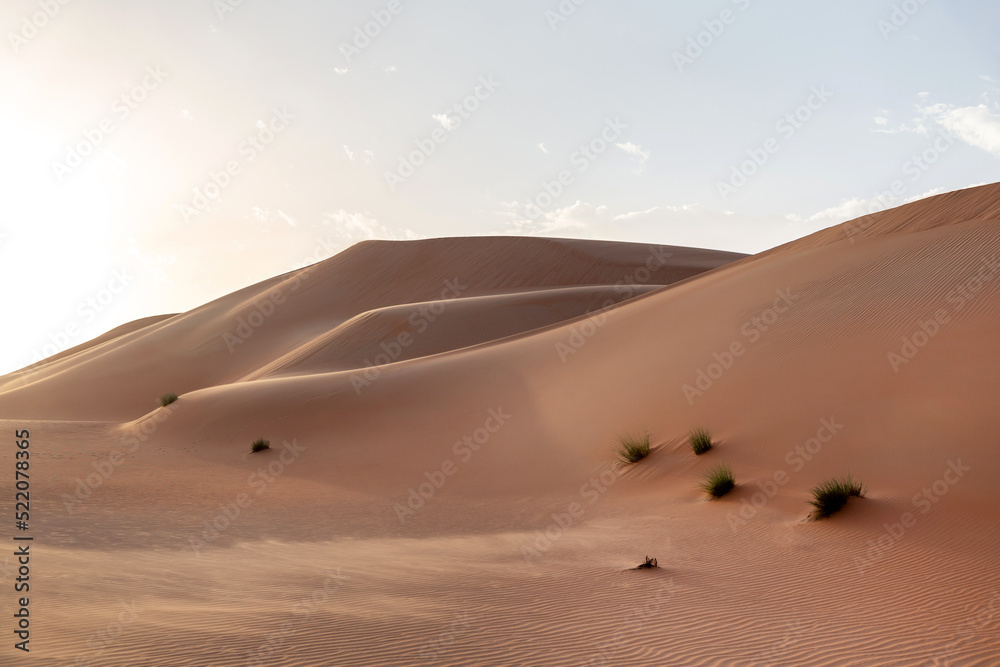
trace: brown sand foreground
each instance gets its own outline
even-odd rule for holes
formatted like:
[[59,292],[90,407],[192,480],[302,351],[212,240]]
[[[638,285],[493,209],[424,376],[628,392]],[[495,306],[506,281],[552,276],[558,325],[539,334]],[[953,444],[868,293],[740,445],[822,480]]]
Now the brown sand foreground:
[[[1,556],[4,665],[1000,665],[1000,487],[990,473],[1000,471],[1000,184],[933,197],[824,231],[757,256],[643,245],[519,238],[477,238],[363,243],[311,268],[273,278],[181,315],[143,320],[0,381],[0,420],[10,442],[19,428],[31,431],[31,654],[13,650],[15,557]],[[829,520],[808,521],[810,488],[849,471],[870,489]],[[626,469],[613,466],[616,436],[644,428],[653,436],[651,456]],[[698,487],[708,468],[729,461],[739,486],[721,500],[710,501]],[[698,425],[711,429],[716,447],[696,458],[684,439]],[[0,475],[5,504],[13,499],[13,473]],[[658,569],[630,570],[648,555],[658,558]],[[12,472],[15,448],[7,444],[0,465]],[[270,438],[270,450],[248,453],[256,437]],[[169,407],[152,409],[168,391],[181,397]]]

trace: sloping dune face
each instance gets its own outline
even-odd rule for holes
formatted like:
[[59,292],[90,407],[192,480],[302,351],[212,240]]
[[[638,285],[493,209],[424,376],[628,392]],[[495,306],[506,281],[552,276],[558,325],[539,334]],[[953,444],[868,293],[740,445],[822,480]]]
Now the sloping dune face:
[[[74,621],[84,607],[97,619],[114,619],[118,600],[136,600],[143,610],[128,632],[101,650],[106,664],[637,665],[1000,665],[1000,489],[992,476],[1000,467],[1000,354],[1000,185],[937,196],[853,222],[702,274],[718,256],[675,250],[674,273],[648,282],[633,278],[647,247],[627,262],[610,255],[569,281],[561,266],[598,254],[585,243],[482,239],[480,282],[404,347],[399,338],[413,313],[433,306],[454,270],[427,272],[441,242],[426,242],[427,259],[412,257],[404,244],[361,247],[316,271],[374,273],[369,297],[347,287],[313,307],[326,288],[288,310],[282,325],[249,338],[273,341],[253,360],[210,370],[173,405],[122,424],[29,423],[52,456],[43,485],[55,503],[41,525],[60,538],[51,557],[66,575],[50,618],[60,637],[46,649],[64,662],[78,655],[93,629]],[[849,471],[868,489],[829,519],[808,521],[810,488]],[[651,435],[651,455],[629,467],[614,466],[617,436],[645,431]],[[698,486],[710,468],[725,461],[734,470],[736,489],[711,501]],[[637,287],[671,283],[598,311],[625,264]],[[87,575],[97,561],[114,569],[114,600],[95,599]],[[73,488],[116,448],[129,451],[97,488]],[[388,297],[382,256],[402,264],[391,274],[414,288],[404,305]],[[709,428],[715,446],[695,457],[686,439],[694,427]],[[395,344],[411,350],[378,367],[364,362]],[[257,288],[223,300],[234,314],[262,292]],[[250,440],[271,438],[272,450],[249,455]],[[303,336],[320,304],[330,319]],[[20,398],[12,390],[0,398],[5,417]],[[505,324],[504,311],[528,322],[520,331]],[[659,568],[632,571],[646,556],[657,557]],[[100,543],[110,533],[120,546],[112,552]]]
[[[501,402],[525,415],[518,455],[554,453],[593,463],[605,456],[604,445],[623,427],[646,425],[668,437],[681,437],[689,424],[710,423],[719,428],[760,423],[776,428],[834,409],[839,403],[864,415],[869,426],[891,415],[907,419],[965,413],[986,394],[970,391],[976,382],[991,383],[992,337],[998,322],[999,187],[989,186],[940,196],[883,213],[863,236],[846,234],[854,222],[820,233],[829,243],[808,242],[742,260],[666,290],[654,291],[609,310],[455,352],[379,367],[358,389],[362,358],[393,339],[404,317],[384,309],[341,324],[345,345],[354,330],[366,331],[369,348],[337,368],[321,354],[330,343],[320,336],[305,351],[297,347],[260,381],[233,384],[187,395],[192,410],[179,409],[175,424],[191,417],[203,425],[228,419],[229,412],[259,414],[257,426],[266,425],[272,414],[290,415],[302,430],[325,429],[333,419],[340,433],[383,442],[387,455],[395,450],[394,430],[411,431],[406,415],[428,415],[427,404],[446,405],[475,424],[482,407]],[[488,309],[529,308],[526,294],[476,298]],[[912,452],[912,441],[886,442],[865,456],[894,459],[896,446]],[[958,223],[939,211],[943,200],[974,217]],[[292,391],[317,397],[318,405],[280,398]],[[941,224],[928,226],[919,211],[925,207]],[[547,303],[566,289],[537,293]],[[440,350],[452,346],[418,341],[411,343]],[[375,419],[380,414],[394,414],[393,421]],[[456,309],[455,320],[473,319]],[[993,211],[997,219],[983,219],[983,212]],[[442,334],[428,326],[431,340]],[[337,328],[326,335],[337,343]],[[913,231],[899,220],[913,220]]]
[[[325,262],[254,285],[189,312],[166,318],[154,318],[144,327],[122,327],[98,340],[7,377],[0,385],[0,415],[47,419],[131,419],[150,411],[159,395],[170,392],[178,394],[288,371],[328,370],[372,366],[485,342],[571,318],[698,274],[744,256],[735,253],[635,244],[525,238],[458,238],[405,242],[364,242]],[[400,334],[410,337],[419,344],[399,344]],[[88,389],[100,382],[100,395]]]

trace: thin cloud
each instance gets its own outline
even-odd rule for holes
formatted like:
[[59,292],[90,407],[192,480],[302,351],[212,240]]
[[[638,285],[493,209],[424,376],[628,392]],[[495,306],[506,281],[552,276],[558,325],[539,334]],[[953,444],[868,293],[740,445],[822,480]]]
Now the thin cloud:
[[872,132],[892,135],[897,134],[913,134],[926,135],[929,131],[929,127],[923,118],[917,117],[908,122],[902,122],[897,124],[893,124],[888,112],[883,112],[884,115],[874,116],[872,120],[877,127],[871,129]]
[[[257,206],[253,206],[250,210],[250,215],[255,219],[263,223],[281,222],[290,227],[297,227],[298,223],[295,219],[280,209],[273,213],[270,209]],[[270,224],[264,224],[260,230],[263,234],[272,232]]]
[[[942,103],[930,104],[918,104],[916,108],[917,115],[909,121],[896,124],[891,123],[888,112],[883,111],[872,118],[876,126],[871,132],[889,134],[910,133],[926,135],[936,126],[945,130],[969,145],[1000,156],[1000,109],[995,105],[990,105],[988,101],[977,105],[961,107],[953,104]],[[924,99],[930,94],[921,92],[918,97]]]
[[608,206],[579,201],[567,207],[550,210],[531,220],[524,215],[525,206],[515,201],[504,202],[497,215],[507,220],[507,228],[493,233],[529,236],[570,236],[576,238],[612,238],[616,240],[748,252],[760,252],[829,227],[872,213],[940,194],[944,189],[936,188],[913,196],[891,199],[854,197],[822,210],[806,215],[751,215],[707,207],[697,203],[674,206],[659,206],[648,209],[616,213]]
[[972,146],[1000,156],[1000,113],[990,109],[985,103],[974,106],[962,107],[955,107],[948,105],[936,105],[928,109],[928,113],[944,128],[964,142]]
[[341,241],[348,244],[364,240],[413,240],[423,238],[412,230],[407,228],[400,229],[390,227],[381,223],[374,217],[367,213],[361,212],[350,212],[344,209],[340,209],[336,211],[323,213],[324,225],[332,230]]
[[435,114],[431,117],[441,125],[447,130],[452,130],[456,122],[450,118],[448,114]]
[[630,155],[637,164],[636,168],[633,171],[638,174],[642,173],[651,154],[650,150],[646,149],[639,145],[631,142],[614,144],[621,150]]

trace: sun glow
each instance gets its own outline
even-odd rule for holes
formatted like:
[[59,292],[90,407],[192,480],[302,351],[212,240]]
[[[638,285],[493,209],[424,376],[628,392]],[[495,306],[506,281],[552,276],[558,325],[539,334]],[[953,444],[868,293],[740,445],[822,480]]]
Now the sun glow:
[[[0,183],[4,183],[4,194],[0,206],[0,261],[4,275],[24,288],[11,292],[13,310],[20,320],[49,331],[61,331],[70,319],[75,319],[78,304],[100,284],[107,281],[114,248],[112,236],[121,223],[125,194],[125,165],[109,151],[94,155],[60,183],[52,170],[52,162],[66,151],[39,123],[0,110],[0,143],[5,149],[0,163]],[[5,332],[5,338],[17,349],[24,351],[23,359],[13,361],[13,365],[26,365],[48,341],[36,339],[18,328]],[[75,345],[100,332],[97,325],[90,331],[81,320],[81,334],[68,345]]]

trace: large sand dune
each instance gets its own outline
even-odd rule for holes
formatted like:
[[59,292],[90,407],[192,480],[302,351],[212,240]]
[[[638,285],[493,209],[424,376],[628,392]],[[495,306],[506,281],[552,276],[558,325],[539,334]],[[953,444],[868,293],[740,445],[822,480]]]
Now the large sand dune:
[[[39,501],[34,524],[51,565],[37,576],[37,664],[68,665],[79,655],[109,665],[447,665],[1000,665],[1000,489],[990,475],[1000,469],[1000,354],[1000,186],[991,185],[934,197],[838,226],[753,257],[688,249],[541,239],[480,238],[362,244],[312,268],[275,278],[186,313],[131,328],[1,381],[0,414],[7,428],[30,428]],[[807,521],[809,488],[850,470],[870,489],[829,520]],[[615,438],[648,428],[654,447],[650,457],[625,469],[613,467]],[[708,467],[730,461],[739,486],[722,500],[708,501],[697,486]],[[717,446],[703,457],[694,457],[684,439],[696,425],[711,428]],[[105,644],[87,639],[119,621],[124,629]],[[171,390],[182,396],[172,406],[154,409],[156,397]],[[272,450],[249,455],[249,442],[269,437]],[[645,555],[657,556],[659,569],[632,571]]]
[[[414,351],[437,352],[495,339],[577,316],[653,288],[676,282],[742,257],[735,253],[635,244],[505,237],[404,242],[364,242],[325,262],[259,283],[183,314],[140,321],[6,377],[0,385],[3,415],[50,419],[122,419],[143,414],[156,404],[154,399],[166,392],[183,393],[255,377],[287,355],[312,354],[318,369],[364,366],[369,351],[372,364],[391,330],[414,333],[414,342],[391,361],[413,356]],[[470,302],[466,300],[485,296],[507,297]],[[566,289],[586,285],[590,290]]]

